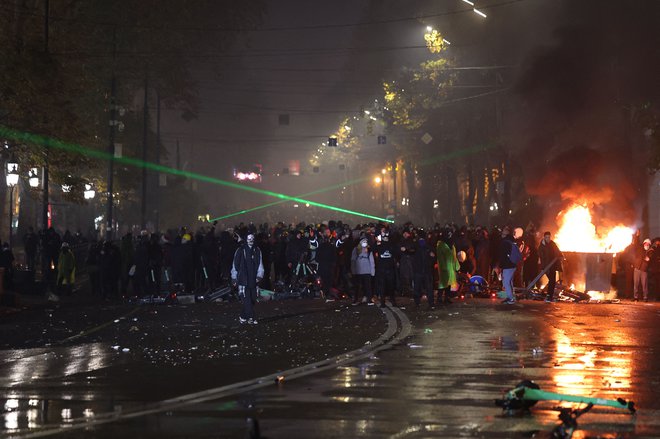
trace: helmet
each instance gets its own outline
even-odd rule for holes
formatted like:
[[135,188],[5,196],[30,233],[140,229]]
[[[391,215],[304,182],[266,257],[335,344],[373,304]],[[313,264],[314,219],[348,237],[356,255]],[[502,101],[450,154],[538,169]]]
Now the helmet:
[[457,258],[460,263],[465,262],[465,261],[467,257],[466,252],[461,250],[457,254]]
[[182,243],[189,242],[190,242],[192,238],[190,234],[186,233],[181,238]]

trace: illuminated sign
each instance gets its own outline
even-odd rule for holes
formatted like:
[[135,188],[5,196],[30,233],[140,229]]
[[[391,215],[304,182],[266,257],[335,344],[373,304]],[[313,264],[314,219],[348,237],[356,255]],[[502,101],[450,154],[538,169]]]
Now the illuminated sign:
[[254,164],[252,170],[248,171],[241,169],[234,168],[233,175],[236,180],[243,181],[259,183],[263,182],[262,181],[262,164]]

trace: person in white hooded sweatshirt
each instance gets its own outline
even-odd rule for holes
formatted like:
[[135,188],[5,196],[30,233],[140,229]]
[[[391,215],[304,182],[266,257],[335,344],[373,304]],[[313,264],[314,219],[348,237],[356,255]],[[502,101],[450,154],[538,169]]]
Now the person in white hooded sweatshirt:
[[353,275],[356,279],[356,289],[353,298],[353,305],[359,304],[358,298],[360,289],[363,295],[362,302],[373,306],[372,297],[372,279],[375,275],[375,263],[373,254],[368,246],[367,238],[360,240],[359,245],[353,250],[351,260],[351,266]]

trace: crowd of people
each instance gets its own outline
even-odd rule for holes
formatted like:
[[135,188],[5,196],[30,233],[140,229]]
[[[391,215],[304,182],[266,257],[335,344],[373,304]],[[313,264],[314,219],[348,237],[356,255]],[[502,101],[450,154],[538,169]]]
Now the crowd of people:
[[[563,255],[547,231],[541,237],[534,228],[493,228],[458,226],[450,223],[426,229],[411,224],[360,224],[352,226],[336,220],[318,224],[242,224],[220,231],[212,224],[192,232],[185,228],[164,233],[150,233],[145,230],[136,235],[129,232],[118,241],[86,239],[79,233],[65,232],[62,236],[52,228],[37,235],[31,228],[23,239],[27,270],[34,270],[40,259],[42,272],[52,272],[51,278],[59,293],[70,294],[77,265],[83,265],[89,276],[92,292],[107,300],[130,296],[142,296],[161,293],[165,285],[180,284],[186,292],[206,291],[231,283],[237,250],[246,246],[258,248],[263,271],[259,277],[259,287],[272,291],[276,284],[292,285],[301,274],[301,266],[313,262],[323,296],[330,298],[345,296],[351,298],[353,304],[396,304],[397,296],[410,296],[418,305],[425,295],[428,306],[451,303],[453,294],[467,278],[479,276],[492,286],[500,283],[507,296],[503,303],[515,303],[514,288],[527,286],[536,279],[541,270],[547,271],[546,300],[552,302],[557,273],[562,271]],[[654,290],[660,287],[660,238],[641,242],[637,233],[631,245],[617,260],[625,272],[635,299],[649,300],[649,282]],[[0,260],[6,274],[11,272],[14,262],[10,249],[5,244]],[[87,250],[85,255],[72,251],[82,246]]]

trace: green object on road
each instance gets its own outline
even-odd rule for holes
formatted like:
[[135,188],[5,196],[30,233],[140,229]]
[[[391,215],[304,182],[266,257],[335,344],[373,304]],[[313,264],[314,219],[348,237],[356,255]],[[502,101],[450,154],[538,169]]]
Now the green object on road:
[[627,401],[621,398],[615,400],[593,397],[560,394],[541,390],[538,385],[531,381],[523,381],[515,388],[506,393],[503,399],[494,401],[499,406],[508,411],[515,410],[527,410],[539,401],[562,401],[589,404],[596,406],[603,406],[621,409],[626,409],[633,413],[636,411],[635,406],[633,401]]
[[433,332],[433,330],[429,328],[426,328],[424,332],[425,334],[429,334]]
[[264,297],[271,298],[276,294],[274,292],[269,290],[263,289],[259,289],[259,293],[260,297]]
[[538,401],[544,400],[573,402],[586,404],[591,403],[594,405],[611,407],[619,409],[627,409],[634,413],[635,410],[633,402],[628,402],[622,399],[612,400],[607,399],[572,395],[568,395],[545,391],[539,389],[527,388],[523,387],[524,391],[522,398],[523,400]]

